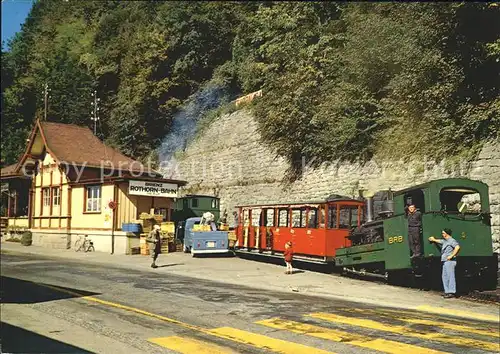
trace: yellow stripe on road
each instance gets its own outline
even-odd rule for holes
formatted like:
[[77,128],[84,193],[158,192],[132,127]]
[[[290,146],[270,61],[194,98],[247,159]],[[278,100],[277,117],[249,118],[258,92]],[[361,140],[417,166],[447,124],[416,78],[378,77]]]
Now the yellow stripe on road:
[[477,334],[485,336],[491,336],[496,338],[500,338],[500,335],[498,331],[498,328],[490,330],[490,331],[482,329],[478,329],[468,326],[459,325],[443,322],[439,322],[435,321],[414,319],[407,319],[403,318],[400,320],[408,323],[415,324],[431,326],[442,327],[441,328],[460,332],[464,332]]
[[411,337],[427,340],[431,340],[448,343],[453,345],[473,347],[496,352],[499,350],[499,344],[490,342],[455,336],[451,336],[436,332],[428,333],[423,332],[402,326],[392,325],[385,324],[368,319],[362,319],[354,317],[348,317],[334,314],[322,313],[313,313],[308,316],[331,322],[344,324],[376,330],[389,332]]
[[[367,314],[371,314],[386,317],[413,324],[439,327],[445,329],[461,332],[471,333],[486,336],[491,336],[496,338],[500,338],[500,333],[498,332],[498,328],[490,328],[486,325],[482,324],[481,328],[462,325],[452,323],[447,319],[441,317],[436,319],[436,316],[427,315],[423,315],[419,313],[409,313],[400,311],[390,310],[353,309],[349,309],[344,311],[357,312]],[[405,318],[401,316],[407,316],[407,315],[428,318],[430,319],[414,318]]]
[[258,324],[273,328],[280,329],[324,339],[379,351],[387,353],[399,354],[403,353],[408,354],[437,354],[443,352],[425,348],[409,344],[376,338],[376,339],[342,331],[287,320],[283,320],[278,318],[266,320],[255,322]]
[[464,311],[444,308],[439,308],[426,305],[421,305],[416,308],[416,310],[420,311],[449,316],[453,316],[478,320],[491,322],[500,323],[500,315],[497,310],[496,315],[492,315],[482,314]]
[[214,344],[207,342],[189,338],[185,338],[176,336],[169,336],[171,337],[153,338],[149,339],[149,341],[165,348],[173,350],[185,354],[197,353],[202,354],[232,354],[237,352],[229,350]]
[[189,324],[170,318],[128,306],[100,299],[90,296],[86,296],[77,292],[54,286],[39,283],[39,285],[89,301],[131,312],[140,314],[196,331],[221,338],[241,343],[246,344],[280,353],[301,354],[333,354],[330,352],[295,343],[277,339],[232,328],[226,327],[213,329],[209,329]]
[[174,319],[159,315],[146,311],[132,307],[100,299],[90,296],[86,296],[77,292],[58,287],[45,284],[37,283],[39,285],[45,287],[64,293],[74,296],[78,298],[97,303],[111,307],[140,314],[160,320],[184,327],[190,329],[198,331],[203,331],[204,329],[198,326],[188,324]]
[[209,331],[222,337],[259,348],[280,353],[299,354],[326,354],[331,352],[311,347],[266,336],[228,327],[223,327],[210,330]]

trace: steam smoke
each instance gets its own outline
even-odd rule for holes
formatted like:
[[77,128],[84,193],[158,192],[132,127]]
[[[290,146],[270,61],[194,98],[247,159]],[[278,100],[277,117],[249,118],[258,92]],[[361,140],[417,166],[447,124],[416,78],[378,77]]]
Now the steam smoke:
[[166,178],[177,178],[180,176],[176,176],[177,162],[174,156],[174,152],[185,150],[189,141],[195,134],[198,121],[207,111],[215,108],[228,101],[228,96],[224,87],[214,84],[208,84],[189,98],[186,104],[174,115],[171,132],[165,138],[162,143],[159,151],[160,171]]

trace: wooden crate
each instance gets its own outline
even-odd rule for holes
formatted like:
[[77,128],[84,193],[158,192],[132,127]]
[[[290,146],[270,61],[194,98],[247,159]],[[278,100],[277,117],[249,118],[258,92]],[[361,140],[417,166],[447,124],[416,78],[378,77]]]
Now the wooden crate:
[[150,254],[148,245],[146,244],[141,244],[140,249],[140,254],[143,255],[148,255]]
[[169,244],[168,239],[162,239],[161,244],[161,253],[169,253]]
[[139,247],[131,247],[130,251],[130,255],[134,255],[141,254],[141,248]]
[[140,254],[143,255],[149,255],[149,247],[147,241],[146,243],[146,238],[145,234],[141,234],[140,239]]
[[159,214],[160,215],[154,215],[154,221],[156,221],[156,223],[161,224],[163,221],[163,215]]

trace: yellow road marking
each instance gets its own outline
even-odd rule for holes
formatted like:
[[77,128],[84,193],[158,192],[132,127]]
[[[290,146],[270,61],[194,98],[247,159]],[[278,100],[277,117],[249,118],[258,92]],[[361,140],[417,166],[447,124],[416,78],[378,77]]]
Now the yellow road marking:
[[416,310],[425,312],[434,313],[442,315],[447,315],[466,318],[474,319],[491,322],[500,323],[500,314],[498,313],[495,315],[489,315],[470,312],[452,309],[440,308],[430,306],[426,305],[421,305],[416,308]]
[[315,337],[355,346],[362,347],[387,353],[399,354],[403,353],[408,354],[437,354],[443,352],[425,348],[409,344],[377,338],[371,338],[369,337],[313,325],[305,324],[293,321],[275,318],[256,322],[258,324],[273,328],[290,331],[296,333],[304,334]]
[[188,354],[194,353],[207,354],[231,354],[236,352],[232,351],[211,343],[197,340],[196,339],[179,337],[177,336],[169,336],[171,337],[153,338],[149,339],[149,341],[156,344],[161,346],[178,352]]
[[[498,328],[488,328],[487,326],[480,329],[474,327],[450,323],[447,319],[432,317],[428,315],[422,317],[431,318],[434,320],[429,320],[417,318],[405,318],[400,316],[412,315],[415,316],[420,316],[420,314],[389,310],[383,310],[379,311],[368,309],[351,309],[345,311],[351,311],[363,313],[368,313],[376,315],[380,315],[400,320],[409,323],[423,325],[440,327],[446,329],[462,332],[467,332],[487,336],[491,336],[497,338],[499,338]],[[393,316],[394,313],[398,316]]]
[[472,327],[460,325],[453,324],[444,322],[439,322],[427,320],[412,319],[404,318],[400,319],[408,323],[440,327],[444,329],[447,329],[460,332],[465,332],[477,334],[485,336],[491,336],[496,338],[500,338],[500,334],[498,332],[498,328],[490,330],[491,331],[478,329]]
[[183,327],[197,331],[201,331],[204,329],[198,326],[192,325],[170,318],[139,309],[125,305],[104,300],[100,299],[90,296],[86,296],[82,294],[69,290],[45,284],[37,284],[60,292],[69,294],[88,301],[93,302],[127,311],[138,313],[147,316],[163,321],[178,325]]
[[391,325],[385,324],[368,319],[363,319],[332,314],[324,313],[313,313],[308,316],[332,322],[340,323],[377,330],[382,331],[390,332],[402,335],[423,339],[444,342],[456,345],[474,347],[496,352],[499,350],[499,344],[474,339],[451,336],[436,332],[428,333],[409,328],[403,326]]
[[292,342],[290,342],[250,332],[228,327],[223,327],[210,330],[210,332],[220,335],[226,338],[256,347],[280,353],[301,354],[323,354],[332,353],[327,351]]
[[312,353],[323,354],[332,354],[330,352],[295,343],[277,339],[232,328],[226,327],[213,329],[209,329],[186,323],[170,318],[132,307],[100,299],[90,296],[86,296],[77,292],[49,285],[37,283],[37,284],[60,292],[69,294],[85,300],[120,309],[140,314],[196,331],[221,338],[245,344],[249,344],[258,347],[281,353],[306,354]]

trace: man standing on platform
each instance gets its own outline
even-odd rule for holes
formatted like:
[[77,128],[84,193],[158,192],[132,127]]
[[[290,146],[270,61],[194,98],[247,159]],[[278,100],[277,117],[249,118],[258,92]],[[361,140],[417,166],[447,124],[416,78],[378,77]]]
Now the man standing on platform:
[[435,242],[441,246],[442,277],[443,286],[444,290],[444,298],[451,298],[455,296],[456,292],[456,283],[455,276],[456,260],[456,256],[460,250],[460,246],[458,242],[451,236],[452,232],[449,228],[445,228],[442,232],[443,239],[437,239],[432,236],[428,238],[430,242]]
[[160,225],[156,224],[155,224],[152,231],[151,230],[149,234],[145,241],[149,244],[149,250],[153,261],[151,265],[152,268],[157,268],[156,261],[158,257],[158,256],[161,252],[161,244]]
[[415,205],[412,204],[408,206],[408,212],[407,216],[408,224],[408,234],[409,244],[412,254],[411,258],[419,257],[422,255],[421,248],[421,243],[420,239],[422,222],[422,217],[421,212],[416,209]]

